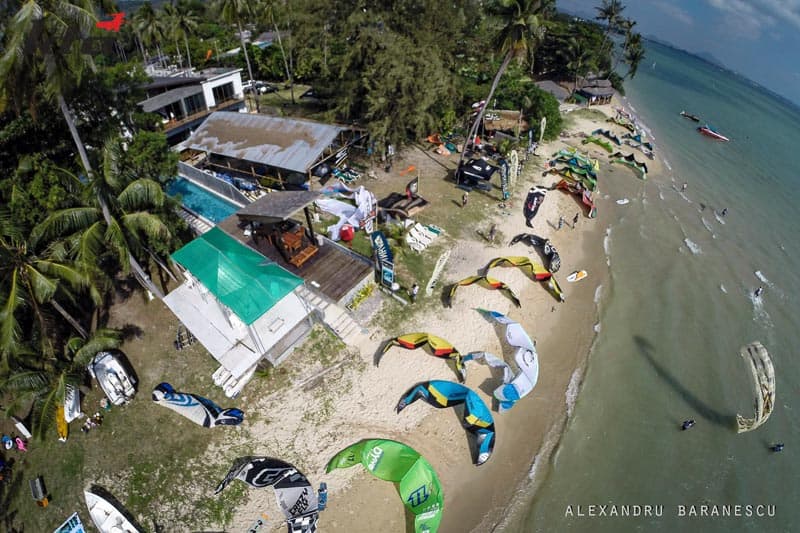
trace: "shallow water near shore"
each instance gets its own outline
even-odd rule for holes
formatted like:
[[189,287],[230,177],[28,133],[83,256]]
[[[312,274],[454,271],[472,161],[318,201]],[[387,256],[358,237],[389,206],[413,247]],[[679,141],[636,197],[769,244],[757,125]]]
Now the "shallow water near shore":
[[[563,437],[547,468],[535,468],[541,484],[531,502],[531,493],[522,494],[510,519],[498,529],[506,531],[795,531],[799,530],[800,466],[795,455],[800,448],[800,422],[797,416],[800,370],[795,348],[800,344],[800,275],[800,241],[794,233],[800,219],[796,149],[800,113],[745,80],[686,54],[647,41],[647,56],[634,80],[628,83],[628,104],[653,133],[658,157],[666,161],[666,171],[643,182],[625,166],[603,167],[599,208],[613,214],[605,248],[610,258],[610,282],[602,289],[599,330],[577,402]],[[777,399],[774,414],[764,426],[750,433],[736,434],[735,413],[752,416],[753,394],[749,371],[738,348],[759,339],[769,351],[776,369]],[[695,129],[706,121],[732,140],[724,144],[700,135]],[[660,509],[660,516],[616,517],[608,513],[636,512],[636,505]],[[697,423],[690,431],[680,431],[681,421],[692,417]],[[769,451],[770,444],[781,441],[787,448],[781,455]],[[681,110],[701,116],[699,125],[679,115]],[[752,294],[759,285],[766,289],[760,298]],[[616,205],[619,198],[630,198],[628,205]]]

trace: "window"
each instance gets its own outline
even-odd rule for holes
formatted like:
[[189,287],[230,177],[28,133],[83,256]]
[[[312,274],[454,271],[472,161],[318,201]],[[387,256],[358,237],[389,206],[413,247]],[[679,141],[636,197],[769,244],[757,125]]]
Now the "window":
[[212,93],[214,97],[216,104],[218,105],[222,102],[234,98],[234,94],[233,81],[228,83],[212,88]]

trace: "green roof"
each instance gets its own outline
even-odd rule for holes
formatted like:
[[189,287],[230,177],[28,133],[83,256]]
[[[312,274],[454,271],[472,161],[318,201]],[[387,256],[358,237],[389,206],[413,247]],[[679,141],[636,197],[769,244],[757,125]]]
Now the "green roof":
[[203,284],[221,302],[228,307],[246,324],[250,325],[304,281],[233,238],[216,227],[186,245],[171,255],[172,259],[183,266]]

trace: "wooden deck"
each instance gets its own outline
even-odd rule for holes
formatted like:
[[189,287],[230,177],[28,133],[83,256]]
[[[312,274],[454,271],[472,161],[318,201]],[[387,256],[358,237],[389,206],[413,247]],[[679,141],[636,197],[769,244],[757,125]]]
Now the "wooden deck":
[[318,252],[304,262],[300,268],[285,261],[276,248],[265,239],[260,237],[257,246],[251,237],[244,236],[243,230],[238,227],[238,218],[234,214],[220,223],[218,227],[238,240],[274,261],[282,267],[305,280],[311,290],[321,293],[329,299],[338,303],[349,291],[360,283],[364,278],[372,273],[373,269],[371,262],[354,257],[347,250],[343,250],[337,245],[327,241],[319,247]]

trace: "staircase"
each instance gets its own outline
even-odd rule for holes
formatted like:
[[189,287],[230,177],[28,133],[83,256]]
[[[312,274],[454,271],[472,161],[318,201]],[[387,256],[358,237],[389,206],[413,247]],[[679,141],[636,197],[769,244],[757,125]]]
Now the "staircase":
[[366,335],[362,330],[362,328],[344,308],[334,303],[303,285],[297,289],[296,293],[314,309],[319,312],[325,325],[332,331],[346,344],[350,346],[354,346],[360,343]]
[[183,208],[178,210],[178,214],[199,236],[210,230],[213,226],[208,223],[207,221]]

